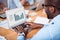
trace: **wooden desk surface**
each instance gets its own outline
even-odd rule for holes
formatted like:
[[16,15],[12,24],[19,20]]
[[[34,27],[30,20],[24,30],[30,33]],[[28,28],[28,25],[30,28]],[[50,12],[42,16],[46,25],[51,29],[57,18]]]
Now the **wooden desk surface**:
[[[35,22],[33,21],[37,18],[35,17],[39,17],[38,16],[47,18],[47,14],[43,12],[42,8],[41,10],[35,11],[37,12],[33,11],[28,13],[28,15],[27,13],[28,17],[32,19],[33,20],[28,21],[31,22]],[[32,16],[29,15],[33,13],[34,12],[35,12],[36,15]]]
[[[17,40],[17,34],[13,31],[9,29],[0,28],[0,35],[4,36],[9,40]],[[38,15],[33,16],[28,16],[33,19],[29,21],[32,22],[36,19],[37,16],[46,17],[47,19],[47,17],[46,13],[43,13],[42,10],[40,10],[35,13]],[[33,12],[32,10],[31,12],[26,15],[32,14],[30,13]],[[6,19],[1,19],[0,17],[0,20],[4,20]]]
[[[31,11],[27,14],[28,17],[32,19],[33,20],[28,21],[31,22],[35,22],[33,21],[37,18],[35,17],[39,17],[38,16],[47,18],[47,14],[43,12],[43,9],[39,9],[41,10],[33,11],[29,10]],[[33,13],[34,12],[37,14],[33,16],[31,16],[29,15]],[[30,6],[28,5],[24,6],[24,8],[26,9]]]
[[18,36],[16,32],[12,30],[3,28],[0,27],[0,35],[3,36],[8,40],[17,40],[17,36]]

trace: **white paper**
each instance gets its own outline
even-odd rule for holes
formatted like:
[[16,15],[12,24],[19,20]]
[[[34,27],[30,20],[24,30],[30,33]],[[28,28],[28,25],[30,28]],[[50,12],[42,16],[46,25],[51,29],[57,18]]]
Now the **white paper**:
[[25,10],[25,14],[28,14],[29,10]]
[[28,15],[32,16],[35,16],[36,14],[36,12],[32,12],[32,13]]
[[29,22],[33,19],[31,18],[27,18],[27,20],[25,21]]
[[48,24],[49,20],[48,18],[41,17],[37,17],[34,22],[34,23],[43,24]]
[[0,40],[6,40],[5,37],[1,36],[0,35]]
[[9,29],[8,25],[8,21],[6,20],[2,21],[0,21],[0,27],[7,29]]

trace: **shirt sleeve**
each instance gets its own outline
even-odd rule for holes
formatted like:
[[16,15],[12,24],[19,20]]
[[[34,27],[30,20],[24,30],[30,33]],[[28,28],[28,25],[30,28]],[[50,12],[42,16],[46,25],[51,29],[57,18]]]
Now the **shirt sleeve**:
[[37,32],[37,34],[32,37],[31,40],[51,40],[50,34],[47,27],[49,26],[45,26]]
[[37,34],[33,36],[31,40],[60,40],[60,30],[59,32],[60,28],[60,15],[57,16],[51,21],[49,25],[44,25],[44,27],[40,30],[39,30]]
[[14,0],[14,2],[18,8],[20,8],[24,9],[23,5],[21,4],[20,0]]

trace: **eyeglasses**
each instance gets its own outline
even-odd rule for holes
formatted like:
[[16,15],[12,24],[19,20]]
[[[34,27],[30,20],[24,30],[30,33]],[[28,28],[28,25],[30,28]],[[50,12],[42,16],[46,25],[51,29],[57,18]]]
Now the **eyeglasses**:
[[56,6],[46,4],[42,4],[43,7],[47,7],[51,6],[55,7]]
[[57,7],[57,6],[45,4],[42,4],[42,7],[48,7],[52,6],[60,10],[60,8]]

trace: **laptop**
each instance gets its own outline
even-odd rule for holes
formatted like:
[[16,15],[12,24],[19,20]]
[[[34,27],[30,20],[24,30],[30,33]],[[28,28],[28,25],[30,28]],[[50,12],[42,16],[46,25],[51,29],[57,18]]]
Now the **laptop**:
[[25,21],[26,23],[26,16],[24,10],[23,10],[19,8],[14,8],[16,9],[13,9],[6,11],[6,14],[8,22],[9,28],[12,28],[24,23]]

